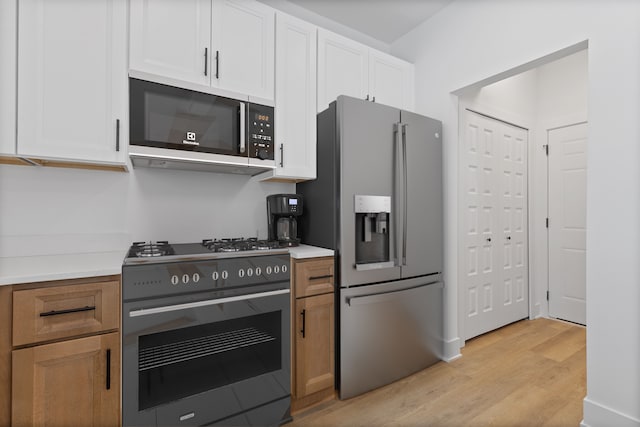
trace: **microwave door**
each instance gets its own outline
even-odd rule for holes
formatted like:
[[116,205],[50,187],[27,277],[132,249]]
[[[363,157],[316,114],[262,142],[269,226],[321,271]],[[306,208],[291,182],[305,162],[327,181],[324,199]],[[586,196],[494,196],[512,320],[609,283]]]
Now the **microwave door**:
[[244,120],[246,112],[246,103],[235,100],[205,93],[135,79],[131,79],[130,90],[131,125],[130,136],[130,144],[134,146],[143,146],[243,157],[247,156],[246,148],[243,153],[242,147],[246,146]]

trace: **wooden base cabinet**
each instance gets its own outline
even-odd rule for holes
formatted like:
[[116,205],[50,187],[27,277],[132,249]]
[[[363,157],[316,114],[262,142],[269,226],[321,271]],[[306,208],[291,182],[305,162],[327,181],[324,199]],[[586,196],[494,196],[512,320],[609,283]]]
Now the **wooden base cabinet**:
[[0,426],[93,426],[116,427],[120,425],[121,338],[118,330],[120,322],[120,276],[94,277],[4,286],[0,287]]
[[119,426],[120,348],[118,333],[110,333],[102,335],[93,336],[16,350],[12,351],[12,426]]
[[293,260],[294,318],[292,323],[294,327],[293,352],[292,413],[312,405],[335,397],[335,347],[334,262],[333,257]]

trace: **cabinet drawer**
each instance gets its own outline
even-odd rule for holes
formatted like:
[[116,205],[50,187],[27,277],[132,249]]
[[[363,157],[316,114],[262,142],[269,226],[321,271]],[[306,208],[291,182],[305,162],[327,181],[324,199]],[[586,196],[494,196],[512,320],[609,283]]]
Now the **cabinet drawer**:
[[117,281],[51,287],[16,291],[13,294],[13,346],[17,346],[50,340],[71,337],[83,334],[93,333],[118,328],[119,320],[119,285]]
[[326,257],[309,260],[298,260],[294,261],[295,277],[295,293],[296,298],[326,293],[334,291],[334,261],[333,257]]

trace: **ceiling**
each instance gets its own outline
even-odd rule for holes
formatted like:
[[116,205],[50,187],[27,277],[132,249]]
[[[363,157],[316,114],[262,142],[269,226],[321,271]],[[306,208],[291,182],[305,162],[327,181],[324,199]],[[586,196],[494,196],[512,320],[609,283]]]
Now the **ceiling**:
[[351,28],[385,43],[390,44],[407,33],[451,2],[453,0],[289,0],[290,2],[308,10]]

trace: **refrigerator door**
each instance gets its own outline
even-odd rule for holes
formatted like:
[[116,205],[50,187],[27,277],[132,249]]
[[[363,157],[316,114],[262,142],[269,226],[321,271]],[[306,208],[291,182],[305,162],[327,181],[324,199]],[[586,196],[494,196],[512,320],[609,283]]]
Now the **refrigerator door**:
[[[340,156],[340,180],[339,197],[340,203],[339,234],[340,286],[344,287],[399,279],[401,271],[398,265],[396,241],[396,231],[399,218],[394,209],[394,187],[399,173],[396,166],[396,147],[400,139],[394,132],[394,125],[400,122],[400,111],[395,108],[340,95],[337,100],[337,140]],[[356,240],[367,238],[356,225],[355,195],[365,196],[382,196],[391,198],[391,211],[388,215],[386,230],[389,244],[388,251],[389,262],[374,262],[364,268],[356,262]],[[359,227],[373,226],[371,222],[364,222],[360,218]]]
[[442,355],[443,344],[442,335],[442,300],[443,284],[439,281],[440,277],[436,276],[426,278],[417,278],[340,290],[340,399],[346,399],[395,381],[423,369],[439,360]]
[[402,188],[399,197],[399,211],[402,235],[398,237],[403,279],[428,274],[443,272],[443,205],[442,162],[442,126],[440,121],[402,110],[401,161]]

